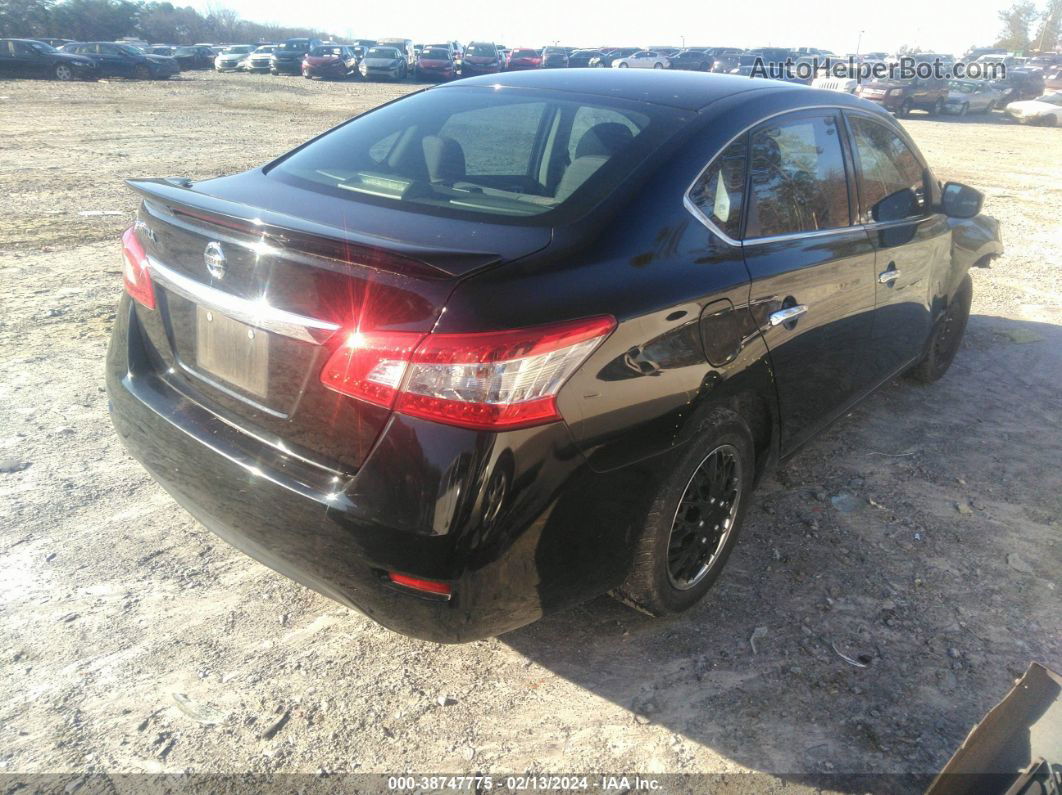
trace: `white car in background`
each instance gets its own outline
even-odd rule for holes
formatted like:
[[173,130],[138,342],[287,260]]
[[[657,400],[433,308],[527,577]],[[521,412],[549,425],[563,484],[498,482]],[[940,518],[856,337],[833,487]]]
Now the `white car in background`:
[[854,94],[859,84],[857,79],[853,77],[838,77],[831,75],[816,77],[811,84],[812,88],[841,92],[850,94]]
[[612,63],[612,68],[642,68],[665,69],[669,68],[670,63],[667,57],[655,51],[649,50],[640,50],[627,57],[615,59]]
[[1007,105],[1005,109],[1007,115],[1022,123],[1043,124],[1049,126],[1058,126],[1062,120],[1062,93],[1053,93],[1044,95],[1036,99],[1012,102]]
[[216,70],[220,72],[227,71],[235,71],[241,68],[246,58],[253,52],[255,48],[249,45],[235,45],[227,47],[219,54],[215,58],[214,65]]

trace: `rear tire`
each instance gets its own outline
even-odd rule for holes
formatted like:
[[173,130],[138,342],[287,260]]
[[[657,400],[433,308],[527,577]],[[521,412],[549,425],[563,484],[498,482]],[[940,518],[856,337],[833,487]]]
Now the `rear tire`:
[[73,69],[69,66],[65,64],[57,64],[54,69],[54,76],[56,80],[63,82],[68,82],[74,79]]
[[901,104],[898,112],[899,118],[908,118],[913,108],[913,102],[909,99],[905,99]]
[[620,63],[618,66],[618,68],[628,68],[629,66],[629,64],[625,63]]
[[663,69],[663,64],[658,62],[654,64],[653,68],[656,69]]
[[134,77],[139,80],[150,80],[152,76],[150,68],[142,64],[135,67],[134,72]]
[[754,480],[755,455],[752,437],[747,425],[736,413],[725,409],[714,409],[702,423],[695,439],[686,444],[672,468],[663,478],[645,519],[627,580],[613,596],[653,616],[677,614],[690,608],[706,594],[721,572],[738,536]]
[[923,383],[932,383],[940,379],[950,367],[960,346],[968,320],[972,299],[972,278],[967,274],[950,300],[944,314],[938,321],[930,338],[927,352],[923,358],[907,372],[910,377]]

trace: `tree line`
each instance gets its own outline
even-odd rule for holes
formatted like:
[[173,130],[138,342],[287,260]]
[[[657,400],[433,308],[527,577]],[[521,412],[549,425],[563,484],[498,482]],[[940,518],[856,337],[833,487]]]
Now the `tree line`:
[[999,12],[999,17],[1004,26],[995,45],[1013,52],[1024,53],[1031,51],[1052,52],[1062,43],[1062,0],[1049,0],[1044,8],[1040,8],[1031,0],[1018,0],[1009,7]]
[[210,5],[204,15],[190,6],[180,7],[170,2],[146,2],[130,0],[0,0],[0,37],[46,37],[67,38],[82,41],[111,41],[126,37],[136,37],[155,43],[188,44],[200,42],[233,42],[278,41],[292,37],[307,37],[330,38],[326,33],[313,29],[255,22],[243,19],[232,9]]

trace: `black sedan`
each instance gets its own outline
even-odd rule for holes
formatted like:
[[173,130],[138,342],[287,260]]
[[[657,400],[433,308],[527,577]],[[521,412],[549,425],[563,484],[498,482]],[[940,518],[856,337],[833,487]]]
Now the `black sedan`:
[[718,577],[736,542],[757,478],[895,375],[938,380],[958,351],[973,295],[969,269],[1001,253],[997,222],[980,214],[982,195],[958,183],[940,184],[907,133],[887,112],[859,98],[790,84],[686,72],[537,69],[472,78],[421,91],[365,113],[258,169],[200,182],[158,179],[129,183],[145,199],[124,238],[125,286],[108,355],[107,384],[113,421],[127,449],[203,524],[251,556],[397,631],[453,643],[496,635],[610,590],[652,615],[678,613],[697,603]]
[[568,68],[584,68],[590,66],[591,59],[604,57],[604,53],[600,50],[586,49],[581,49],[573,51],[568,57]]
[[0,39],[0,78],[35,77],[56,79],[62,81],[79,79],[95,80],[99,74],[95,62],[88,58],[60,51],[41,41],[25,39]]
[[684,49],[668,57],[669,68],[705,72],[710,71],[715,59],[708,50]]
[[213,69],[217,53],[210,47],[202,45],[193,46],[181,46],[176,49],[173,56],[178,63],[181,70]]
[[100,76],[129,77],[140,79],[166,79],[180,72],[177,61],[171,57],[148,54],[133,46],[110,42],[79,42],[66,45],[64,51],[87,57],[95,63]]

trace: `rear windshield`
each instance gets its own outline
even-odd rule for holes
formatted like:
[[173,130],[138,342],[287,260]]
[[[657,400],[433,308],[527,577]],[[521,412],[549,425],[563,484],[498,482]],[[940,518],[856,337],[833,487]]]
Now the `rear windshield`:
[[309,44],[309,40],[303,39],[288,41],[278,45],[276,49],[288,51],[299,50],[305,50]]
[[367,58],[380,58],[395,59],[399,58],[398,51],[392,48],[382,48],[374,47],[369,50],[366,55]]
[[680,112],[656,106],[546,92],[504,91],[470,86],[424,91],[355,119],[292,154],[270,168],[270,176],[309,190],[356,200],[436,214],[538,223],[547,215],[558,220],[577,217],[609,195],[679,127]]
[[339,47],[329,46],[319,46],[312,49],[309,54],[315,57],[323,57],[329,55],[341,55],[343,50]]
[[493,45],[485,44],[471,44],[465,51],[465,55],[482,56],[494,56],[496,51]]
[[513,56],[518,57],[529,57],[538,56],[539,52],[535,50],[525,49],[518,49],[513,52]]
[[422,52],[422,57],[429,60],[449,60],[451,56],[449,51],[445,49],[430,49]]

